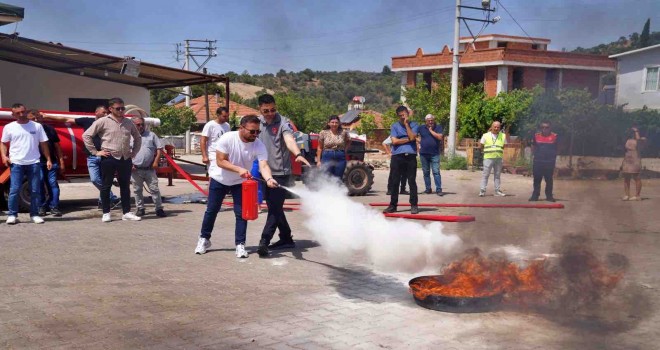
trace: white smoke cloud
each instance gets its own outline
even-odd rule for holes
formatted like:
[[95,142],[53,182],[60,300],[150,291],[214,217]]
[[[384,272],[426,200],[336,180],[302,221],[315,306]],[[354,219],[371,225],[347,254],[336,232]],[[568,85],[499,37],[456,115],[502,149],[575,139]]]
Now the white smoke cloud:
[[443,234],[440,222],[423,225],[418,222],[401,219],[386,219],[381,212],[366,205],[351,200],[345,189],[338,186],[334,180],[318,178],[312,190],[296,188],[295,193],[301,197],[301,211],[306,217],[304,224],[313,234],[315,238],[334,260],[343,261],[355,255],[365,254],[376,269],[385,272],[403,272],[412,273],[430,269],[437,270],[445,260],[463,244],[459,236]]

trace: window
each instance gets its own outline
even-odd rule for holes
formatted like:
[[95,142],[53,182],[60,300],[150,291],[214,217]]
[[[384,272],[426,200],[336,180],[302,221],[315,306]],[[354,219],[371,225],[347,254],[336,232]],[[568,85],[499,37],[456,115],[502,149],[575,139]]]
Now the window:
[[497,45],[498,48],[506,48],[507,46],[507,42],[498,42]]
[[531,47],[532,50],[537,50],[539,49],[539,45],[537,44],[532,44]]
[[660,67],[656,66],[656,67],[646,67],[644,86],[643,87],[643,91],[659,91],[659,83]]

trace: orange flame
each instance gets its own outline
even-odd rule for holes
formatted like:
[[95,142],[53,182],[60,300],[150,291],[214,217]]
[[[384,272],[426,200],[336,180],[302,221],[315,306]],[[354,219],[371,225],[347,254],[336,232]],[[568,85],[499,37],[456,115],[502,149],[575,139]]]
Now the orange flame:
[[578,273],[571,275],[570,270],[572,266],[570,261],[566,265],[562,259],[559,267],[554,267],[545,260],[534,261],[523,268],[508,260],[501,258],[491,258],[483,257],[478,249],[474,249],[467,252],[467,256],[460,260],[452,263],[446,268],[441,276],[429,276],[417,279],[411,283],[410,290],[418,300],[422,300],[431,295],[454,297],[486,297],[504,293],[507,299],[522,303],[532,303],[547,302],[553,298],[566,293],[566,285],[573,294],[584,295],[588,294],[585,290],[610,290],[614,288],[623,275],[622,273],[611,273],[591,254],[584,255],[577,258],[586,266]]

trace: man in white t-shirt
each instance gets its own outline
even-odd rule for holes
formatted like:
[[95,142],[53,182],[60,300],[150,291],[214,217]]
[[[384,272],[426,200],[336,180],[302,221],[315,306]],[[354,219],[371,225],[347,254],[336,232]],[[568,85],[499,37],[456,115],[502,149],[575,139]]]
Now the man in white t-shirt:
[[19,194],[25,176],[30,186],[30,215],[33,222],[39,224],[45,222],[38,214],[40,206],[40,198],[42,187],[42,181],[40,161],[41,153],[46,157],[46,167],[49,171],[52,167],[47,135],[42,126],[28,119],[26,108],[23,104],[17,103],[12,106],[12,116],[18,120],[8,124],[3,128],[0,145],[0,149],[3,165],[10,168],[10,177],[11,181],[8,206],[9,210],[6,224],[13,224],[17,222]]
[[234,211],[236,220],[235,231],[236,257],[241,258],[247,258],[248,254],[245,250],[245,246],[247,226],[247,221],[242,218],[242,182],[251,177],[249,170],[255,159],[259,162],[260,172],[266,180],[267,187],[274,188],[280,185],[273,179],[272,174],[267,162],[267,151],[264,145],[258,138],[260,132],[260,119],[254,115],[242,117],[239,130],[226,133],[215,143],[214,147],[216,156],[215,166],[209,170],[210,180],[207,207],[203,219],[200,237],[194,253],[203,255],[211,245],[210,238],[218,212],[227,193],[232,193]]
[[225,133],[232,131],[228,122],[229,114],[227,107],[219,107],[216,111],[216,119],[206,123],[202,131],[200,146],[202,154],[202,163],[212,166],[215,165],[209,161],[215,159],[214,146],[218,139]]

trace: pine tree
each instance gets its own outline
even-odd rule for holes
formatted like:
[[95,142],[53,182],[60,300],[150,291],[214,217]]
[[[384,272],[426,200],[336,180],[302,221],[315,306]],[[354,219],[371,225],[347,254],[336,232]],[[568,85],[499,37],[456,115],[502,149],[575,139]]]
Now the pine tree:
[[639,47],[641,48],[649,46],[650,30],[650,19],[649,17],[646,21],[639,39]]

